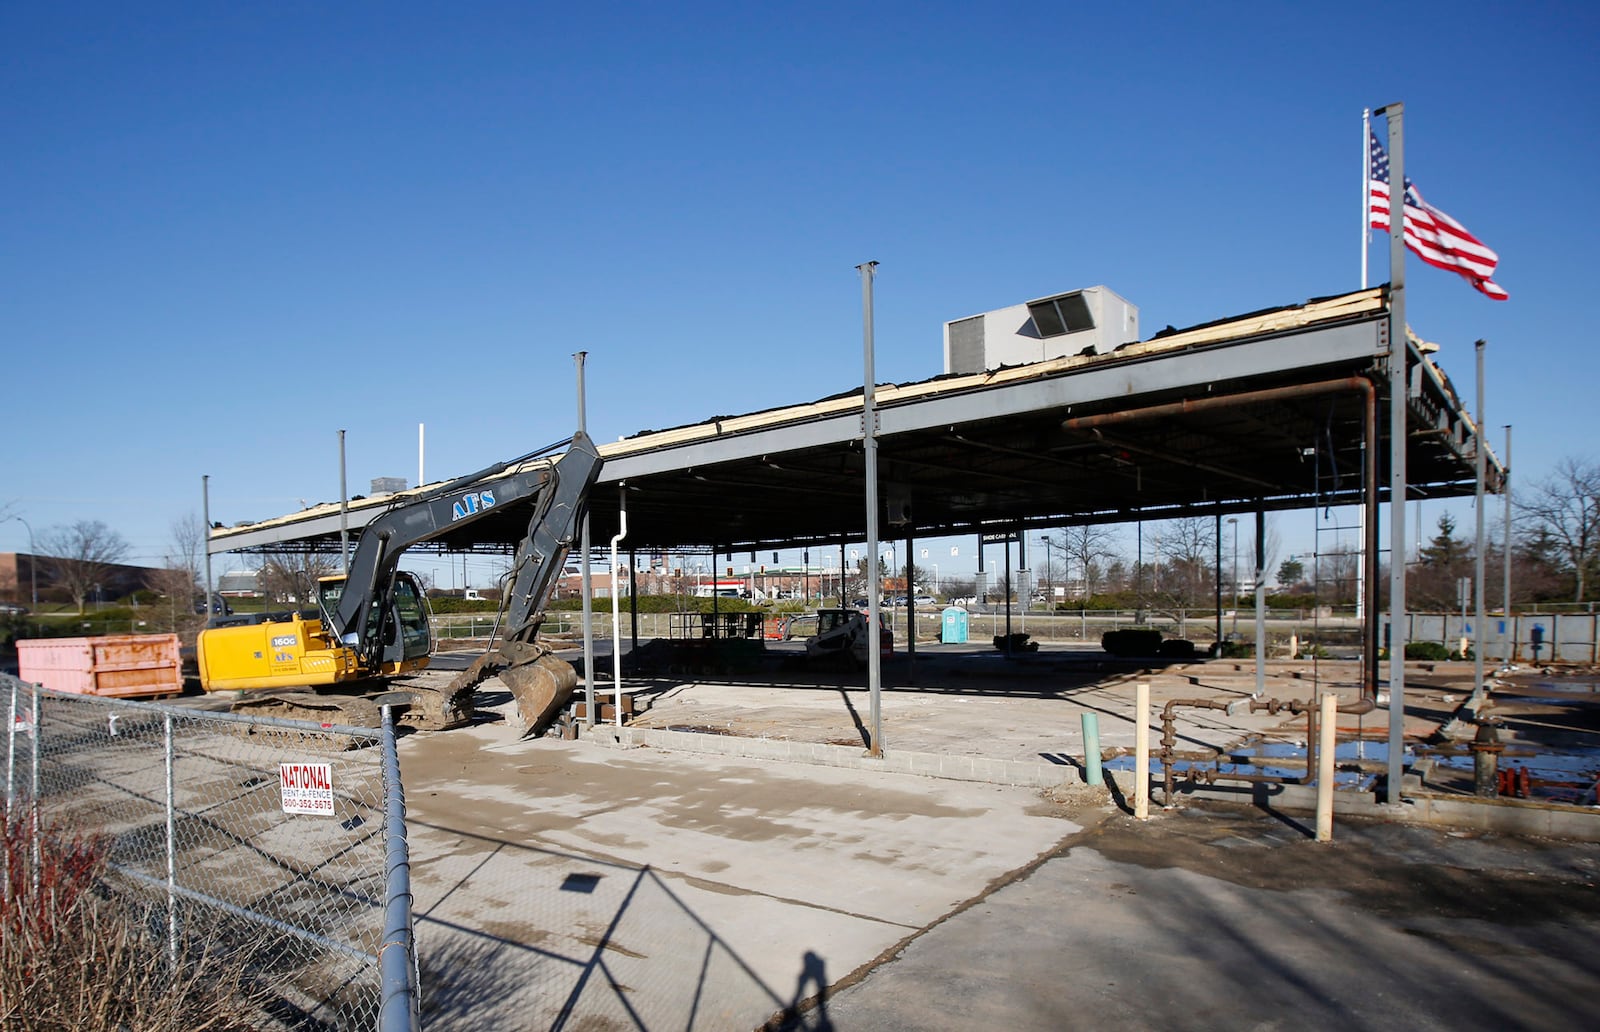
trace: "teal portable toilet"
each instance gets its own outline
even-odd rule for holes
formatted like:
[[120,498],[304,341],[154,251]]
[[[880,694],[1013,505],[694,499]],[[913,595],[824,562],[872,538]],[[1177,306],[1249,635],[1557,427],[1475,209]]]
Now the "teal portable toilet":
[[941,642],[946,643],[968,643],[968,623],[969,615],[965,609],[959,607],[951,606],[944,609],[942,613],[941,634]]

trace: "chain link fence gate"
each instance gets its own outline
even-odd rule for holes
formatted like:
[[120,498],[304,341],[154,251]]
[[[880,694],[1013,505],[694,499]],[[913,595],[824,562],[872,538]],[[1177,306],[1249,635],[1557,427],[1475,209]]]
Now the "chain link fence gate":
[[[419,1027],[403,797],[391,721],[380,729],[331,726],[54,692],[0,674],[0,705],[9,704],[6,762],[6,821],[25,821],[32,845],[7,860],[31,864],[36,887],[42,835],[97,835],[105,851],[111,891],[141,892],[165,903],[165,954],[149,962],[181,964],[188,932],[203,928],[207,947],[235,950],[234,963],[249,966],[253,987],[266,990],[265,1016],[276,1027],[403,1030]],[[4,885],[24,884],[8,869]]]

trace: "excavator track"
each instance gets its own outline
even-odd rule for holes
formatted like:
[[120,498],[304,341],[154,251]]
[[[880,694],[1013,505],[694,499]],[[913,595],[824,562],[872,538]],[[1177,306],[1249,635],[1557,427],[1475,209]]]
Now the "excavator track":
[[541,645],[510,642],[479,657],[470,667],[442,686],[438,675],[428,673],[392,679],[371,691],[251,691],[232,704],[232,712],[326,724],[376,728],[381,725],[382,704],[396,704],[396,725],[417,730],[445,730],[471,724],[476,716],[475,697],[479,684],[496,677],[517,703],[507,720],[522,734],[541,733],[551,726],[570,700],[578,680],[573,668]]

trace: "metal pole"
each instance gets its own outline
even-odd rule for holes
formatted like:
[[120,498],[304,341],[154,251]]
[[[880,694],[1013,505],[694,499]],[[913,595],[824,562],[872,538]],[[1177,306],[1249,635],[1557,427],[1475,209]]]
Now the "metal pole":
[[1218,644],[1219,650],[1223,639],[1223,618],[1221,572],[1220,568],[1222,541],[1222,518],[1219,511],[1214,517],[1215,547],[1214,590],[1215,611],[1216,615],[1215,640]]
[[173,716],[167,712],[163,717],[164,729],[164,761],[166,816],[167,915],[168,931],[168,958],[169,970],[176,971],[178,959],[176,871],[176,821],[174,764],[175,760]]
[[30,784],[29,811],[31,831],[31,857],[32,867],[31,882],[34,898],[38,897],[41,873],[41,835],[39,807],[41,741],[43,732],[41,703],[42,687],[35,684],[32,688],[32,709],[30,733]]
[[[594,657],[590,520],[586,509],[582,522],[580,534],[581,564],[581,605],[584,649],[585,723],[591,730],[596,724],[596,705],[594,683]],[[578,429],[586,433],[586,405],[584,376],[586,351],[579,351],[573,355],[576,364]]]
[[209,545],[211,533],[211,522],[209,514],[209,475],[203,475],[202,480],[203,506],[203,542],[205,577],[205,613],[208,621],[211,615],[213,587],[211,556]]
[[618,532],[611,540],[611,549],[612,645],[614,715],[616,726],[621,728],[622,718],[621,638],[620,633],[620,600],[617,570],[619,559],[619,544],[627,535],[626,486],[625,481],[618,484],[619,523]]
[[1265,515],[1264,508],[1258,499],[1255,522],[1256,539],[1255,550],[1255,686],[1254,697],[1261,698],[1265,693],[1265,662],[1267,646],[1264,575],[1263,560],[1265,548]]
[[1238,518],[1234,517],[1228,521],[1232,526],[1232,547],[1233,551],[1231,569],[1231,586],[1233,614],[1231,631],[1236,637],[1237,631],[1239,586],[1237,575]]
[[1474,694],[1484,691],[1486,627],[1486,609],[1484,597],[1486,565],[1485,548],[1485,517],[1484,510],[1487,443],[1484,436],[1485,389],[1484,374],[1485,341],[1480,339],[1475,342],[1477,387],[1477,407],[1475,433],[1475,471],[1476,475],[1475,496],[1476,521],[1475,534],[1475,595],[1473,648],[1474,654]]
[[18,710],[18,689],[21,681],[11,680],[9,719],[7,727],[8,744],[6,774],[6,787],[7,820],[11,815],[14,799],[15,744]]
[[412,915],[413,898],[410,880],[408,843],[406,838],[404,789],[400,773],[391,705],[382,708],[382,763],[385,794],[385,888],[383,944],[379,951],[381,990],[379,1027],[385,1032],[419,1028],[418,1001],[416,993]]
[[[347,431],[341,428],[338,432],[340,478],[340,539],[341,573],[348,575],[349,559],[348,502],[346,455],[345,440]],[[211,600],[207,599],[207,606],[209,610]]]
[[1407,474],[1406,465],[1408,381],[1404,282],[1405,248],[1404,235],[1406,182],[1404,172],[1403,129],[1403,104],[1396,103],[1377,110],[1387,119],[1390,169],[1390,316],[1388,324],[1390,412],[1390,652],[1388,760],[1386,802],[1392,806],[1401,803],[1401,779],[1403,767],[1405,686],[1404,657],[1406,638],[1406,524]]
[[869,755],[880,759],[883,755],[881,717],[880,594],[878,520],[878,477],[875,396],[873,283],[877,261],[869,261],[856,267],[862,279],[864,374],[862,437],[863,435],[868,568],[868,673],[870,701]]
[[1508,666],[1514,659],[1514,649],[1511,644],[1514,640],[1514,626],[1511,604],[1512,532],[1511,452],[1512,440],[1512,425],[1505,425],[1506,449],[1503,484],[1504,499],[1503,536],[1503,567],[1502,608],[1506,629],[1506,649],[1505,662]]
[[1370,109],[1364,108],[1362,114],[1362,135],[1361,144],[1362,174],[1362,211],[1360,263],[1361,272],[1360,283],[1361,289],[1365,290],[1368,286],[1368,247],[1370,239],[1370,203],[1371,199],[1370,186],[1371,163],[1370,136]]
[[418,427],[418,473],[417,486],[421,487],[426,483],[425,476],[425,423],[419,422]]
[[1148,722],[1150,685],[1146,682],[1138,682],[1136,688],[1134,719],[1135,745],[1134,814],[1137,820],[1148,819],[1150,783]]

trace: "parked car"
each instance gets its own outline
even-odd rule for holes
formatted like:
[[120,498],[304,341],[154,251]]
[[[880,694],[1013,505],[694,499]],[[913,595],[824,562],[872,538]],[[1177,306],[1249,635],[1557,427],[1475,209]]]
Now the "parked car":
[[[211,610],[209,615],[216,616],[224,616],[233,615],[234,611],[229,603],[219,595],[213,595],[211,601]],[[195,597],[194,606],[194,613],[202,615],[207,615],[204,595]]]
[[0,616],[21,616],[29,614],[28,608],[19,604],[11,603],[0,603]]
[[937,600],[933,596],[925,595],[917,595],[914,600],[914,604],[920,607],[933,606],[937,604]]

